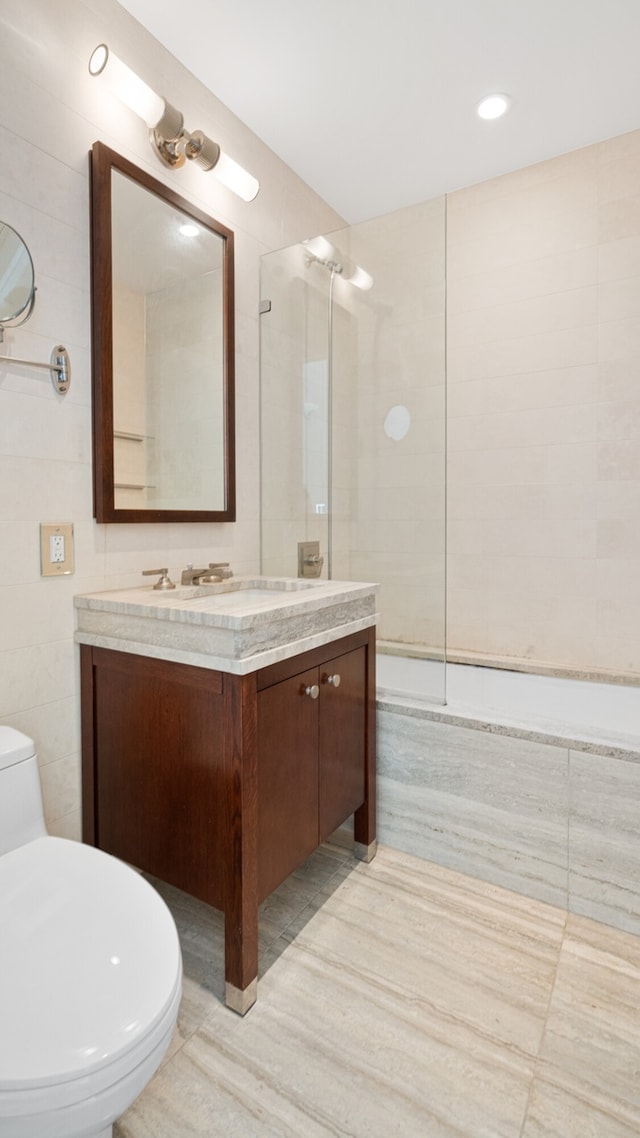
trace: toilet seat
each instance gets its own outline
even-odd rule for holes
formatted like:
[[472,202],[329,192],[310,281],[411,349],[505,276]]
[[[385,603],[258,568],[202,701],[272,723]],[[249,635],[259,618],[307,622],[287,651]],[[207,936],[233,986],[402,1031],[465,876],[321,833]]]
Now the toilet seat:
[[0,856],[0,904],[4,929],[0,942],[0,1007],[3,1011],[0,1038],[0,1116],[25,1114],[41,1102],[42,1109],[62,1107],[103,1092],[151,1058],[166,1047],[175,1022],[181,991],[181,955],[175,923],[161,898],[145,880],[117,859],[86,845],[46,835]]

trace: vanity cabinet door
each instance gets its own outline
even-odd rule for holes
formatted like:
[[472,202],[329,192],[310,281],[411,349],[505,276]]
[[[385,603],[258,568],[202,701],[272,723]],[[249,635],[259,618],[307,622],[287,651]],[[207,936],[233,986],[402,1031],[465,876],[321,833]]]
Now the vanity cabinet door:
[[86,771],[85,794],[89,794],[90,779],[95,781],[94,838],[100,848],[218,907],[224,905],[223,867],[225,852],[225,828],[224,699],[221,673],[204,669],[96,648],[92,649],[92,692],[86,692],[87,718],[91,717],[94,755],[91,772]]
[[366,654],[364,646],[262,689],[258,694],[258,893],[261,900],[280,884],[323,841],[363,803],[365,795],[366,683]]
[[258,693],[258,896],[260,901],[270,894],[318,845],[318,700],[305,692],[318,684],[318,670],[313,668],[267,687]]
[[363,803],[365,795],[365,750],[367,705],[366,692],[366,655],[364,647],[328,661],[319,668],[319,804],[318,808],[319,828],[319,842],[323,841]]

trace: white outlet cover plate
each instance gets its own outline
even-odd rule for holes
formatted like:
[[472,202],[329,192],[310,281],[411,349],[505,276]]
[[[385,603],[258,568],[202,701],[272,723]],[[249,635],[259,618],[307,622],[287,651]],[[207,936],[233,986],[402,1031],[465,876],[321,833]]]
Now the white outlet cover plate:
[[[73,523],[40,523],[40,542],[41,576],[56,576],[71,575],[74,571]],[[54,556],[59,556],[60,546],[60,537],[62,540],[64,560],[54,560]]]

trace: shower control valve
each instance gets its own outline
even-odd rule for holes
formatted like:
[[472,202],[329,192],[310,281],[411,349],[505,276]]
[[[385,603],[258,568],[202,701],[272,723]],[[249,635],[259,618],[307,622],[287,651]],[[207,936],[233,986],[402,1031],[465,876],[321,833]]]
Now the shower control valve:
[[320,554],[318,541],[306,541],[298,543],[298,577],[303,578],[319,578],[321,574],[323,565],[324,559]]

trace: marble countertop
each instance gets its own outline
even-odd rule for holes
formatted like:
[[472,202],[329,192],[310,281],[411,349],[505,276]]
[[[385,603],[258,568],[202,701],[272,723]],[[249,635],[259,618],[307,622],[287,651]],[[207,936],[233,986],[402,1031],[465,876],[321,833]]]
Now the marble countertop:
[[376,624],[375,597],[379,587],[372,583],[257,577],[243,577],[208,585],[178,586],[173,590],[156,591],[152,585],[80,595],[74,598],[77,619],[76,642],[241,674],[245,674]]

